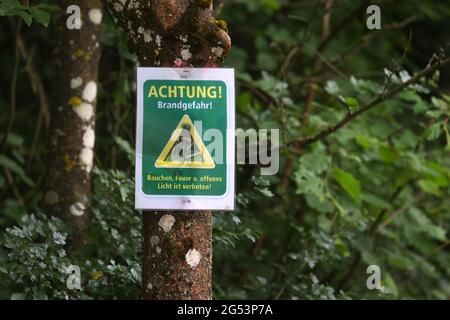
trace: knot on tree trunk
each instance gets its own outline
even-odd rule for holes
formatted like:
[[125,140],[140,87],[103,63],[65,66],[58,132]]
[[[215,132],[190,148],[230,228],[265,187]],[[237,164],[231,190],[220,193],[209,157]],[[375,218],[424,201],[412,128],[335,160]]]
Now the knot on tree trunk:
[[167,30],[173,27],[178,23],[185,13],[189,5],[189,0],[154,0],[153,8],[155,17],[156,17],[164,30]]
[[135,0],[129,0],[124,4],[120,1],[107,1],[106,3],[112,15],[117,22],[128,34],[130,49],[137,54],[140,63],[144,66],[189,67],[215,67],[221,64],[227,55],[231,47],[231,41],[226,29],[226,24],[213,18],[212,0],[158,0],[142,2]]

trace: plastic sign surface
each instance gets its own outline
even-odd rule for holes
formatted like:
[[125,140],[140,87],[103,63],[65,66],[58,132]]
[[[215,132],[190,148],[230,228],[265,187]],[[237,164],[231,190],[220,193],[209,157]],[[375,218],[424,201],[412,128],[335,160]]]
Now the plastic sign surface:
[[137,107],[135,208],[143,210],[233,210],[235,201],[234,192],[235,180],[235,112],[234,69],[137,68]]

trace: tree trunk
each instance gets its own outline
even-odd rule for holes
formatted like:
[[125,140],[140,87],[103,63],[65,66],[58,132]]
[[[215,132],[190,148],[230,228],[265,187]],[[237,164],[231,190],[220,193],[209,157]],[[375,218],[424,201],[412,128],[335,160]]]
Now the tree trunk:
[[[231,42],[224,23],[214,19],[212,15],[212,0],[169,0],[135,1],[128,1],[105,1],[114,19],[128,34],[130,48],[137,54],[140,66],[183,67],[216,67],[222,63],[231,46]],[[144,212],[143,217],[143,275],[142,290],[144,299],[200,299],[204,300],[212,298],[212,217],[210,212]]]
[[81,10],[81,29],[68,30],[66,22],[70,15],[62,15],[57,24],[55,32],[56,44],[54,52],[55,74],[52,89],[51,132],[49,144],[49,151],[47,175],[48,179],[44,196],[44,206],[47,212],[74,224],[75,228],[71,238],[75,246],[82,243],[84,226],[86,219],[86,205],[91,193],[90,180],[90,174],[93,164],[93,150],[95,138],[95,117],[97,88],[98,66],[100,55],[99,34],[102,15],[101,10],[101,0],[67,0],[60,4],[64,12],[69,5],[77,5]]

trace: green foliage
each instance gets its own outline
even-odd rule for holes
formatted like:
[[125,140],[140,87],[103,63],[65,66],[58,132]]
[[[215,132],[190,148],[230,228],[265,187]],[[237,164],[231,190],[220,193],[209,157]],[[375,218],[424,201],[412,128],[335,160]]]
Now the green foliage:
[[[91,215],[87,232],[86,244],[77,250],[70,250],[68,236],[72,227],[58,219],[40,214],[24,215],[18,225],[7,229],[4,237],[1,242],[0,257],[0,297],[15,299],[124,299],[139,298],[141,277],[140,272],[141,238],[139,215],[133,211],[134,191],[133,181],[125,177],[123,173],[115,171],[101,171],[97,169],[95,175],[94,197],[89,207]],[[82,291],[67,288],[66,282],[69,276],[68,269],[72,265],[80,266]]]
[[[60,298],[64,298],[66,294],[64,289],[65,279],[64,274],[70,263],[65,250],[67,234],[64,229],[62,221],[55,218],[47,218],[41,215],[27,215],[22,218],[20,225],[7,229],[3,245],[3,249],[7,253],[2,255],[2,267],[0,270],[0,274],[2,286],[1,291],[3,298],[26,298],[43,299],[51,297]],[[19,265],[16,261],[20,261]]]
[[34,6],[23,5],[20,0],[0,0],[0,16],[18,16],[22,18],[25,23],[29,26],[31,26],[32,22],[35,21],[45,27],[47,27],[50,21],[51,14],[59,10],[59,6],[46,3],[40,3]]
[[[240,227],[258,230],[258,236],[253,244],[239,239],[234,250],[216,248],[216,295],[223,298],[331,299],[336,298],[441,298],[449,296],[448,281],[450,256],[447,249],[450,219],[449,204],[448,118],[450,114],[448,95],[441,88],[440,73],[436,72],[433,76],[404,90],[399,94],[357,118],[325,139],[301,149],[290,148],[282,151],[282,168],[277,177],[269,177],[271,197],[266,197],[250,184],[241,182],[238,187],[246,202],[239,207]],[[414,74],[404,69],[416,70],[425,64],[408,54],[401,60],[409,41],[404,30],[387,31],[385,36],[374,36],[364,28],[364,20],[353,19],[329,44],[322,53],[322,68],[314,70],[315,50],[319,42],[321,6],[300,1],[296,7],[291,1],[278,1],[279,7],[268,12],[267,5],[260,3],[239,2],[224,12],[235,35],[233,52],[226,63],[236,68],[240,85],[237,96],[238,122],[241,127],[280,127],[284,143],[317,133],[351,113],[357,111],[366,103],[393,85],[408,81]],[[383,24],[403,19],[410,13],[425,12],[424,17],[433,12],[433,25],[449,25],[437,11],[449,9],[427,2],[400,9],[401,3],[389,9],[383,8]],[[371,291],[366,288],[366,267],[372,263],[381,267],[383,291]],[[357,6],[348,2],[332,12],[332,26],[339,23]],[[438,39],[431,50],[428,36],[413,34],[412,48],[429,47],[429,55],[438,50]],[[315,94],[308,125],[302,124],[302,113],[311,87]],[[366,37],[374,37],[367,47],[359,48],[355,43]],[[243,182],[255,169],[250,167],[240,170]],[[311,75],[324,79],[314,80],[314,86],[307,85]],[[424,22],[420,22],[422,29],[430,26]],[[259,19],[246,19],[251,14]],[[288,19],[282,9],[289,11]]]

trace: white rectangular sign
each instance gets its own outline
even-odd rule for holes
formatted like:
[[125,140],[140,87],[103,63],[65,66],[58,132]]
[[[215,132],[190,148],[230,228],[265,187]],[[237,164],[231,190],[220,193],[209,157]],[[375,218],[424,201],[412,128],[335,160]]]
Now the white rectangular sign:
[[135,209],[147,210],[234,210],[235,195],[235,102],[234,69],[180,68],[137,68],[137,111],[135,193]]

